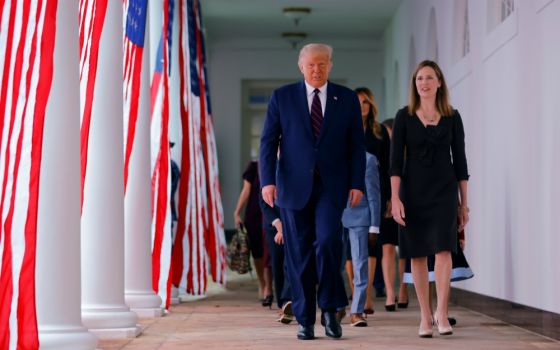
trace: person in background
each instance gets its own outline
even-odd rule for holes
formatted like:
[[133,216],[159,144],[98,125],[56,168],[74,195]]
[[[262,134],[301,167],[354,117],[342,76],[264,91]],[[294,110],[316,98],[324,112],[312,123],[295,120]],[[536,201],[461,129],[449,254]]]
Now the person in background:
[[[385,282],[386,297],[385,308],[388,311],[395,311],[395,305],[396,295],[394,286],[395,284],[395,260],[394,247],[398,242],[396,229],[396,225],[392,219],[390,222],[384,217],[390,207],[390,202],[391,192],[389,174],[390,142],[390,136],[385,126],[379,123],[378,109],[374,95],[371,90],[365,87],[360,87],[355,90],[361,103],[362,109],[362,116],[366,129],[365,136],[366,150],[377,157],[381,194],[381,209],[382,217],[377,244],[369,246],[370,285],[374,279],[374,273],[377,269],[376,262],[380,258],[383,272],[382,275]],[[366,314],[373,313],[373,305],[371,297],[366,303]],[[405,294],[398,299],[408,301],[406,295],[406,289],[399,291],[399,294]],[[367,292],[370,297],[372,292]],[[376,286],[376,296],[378,289]]]
[[[451,252],[457,252],[457,225],[462,230],[469,220],[468,211],[467,185],[469,177],[466,160],[463,123],[459,112],[451,107],[446,84],[443,74],[436,62],[425,60],[417,66],[410,82],[409,105],[397,112],[394,123],[391,151],[391,161],[390,172],[391,177],[392,217],[399,225],[399,246],[402,257],[411,258],[411,268],[417,297],[420,305],[421,319],[418,333],[419,337],[432,337],[432,322],[436,325],[440,335],[449,335],[454,332],[447,318],[451,271],[452,266]],[[433,315],[429,305],[429,284],[427,258],[431,255],[435,255],[435,279],[437,294],[437,307]]]
[[[353,207],[347,206],[342,215],[342,222],[344,227],[348,228],[352,259],[353,271],[353,295],[352,299],[350,321],[352,326],[359,327],[363,327],[367,326],[367,322],[364,317],[364,306],[368,297],[371,299],[371,288],[373,278],[368,279],[368,242],[376,240],[376,237],[379,232],[380,218],[380,198],[379,177],[377,161],[376,157],[370,153],[366,153],[365,186],[366,190],[359,204]],[[365,294],[369,291],[369,295]]]
[[[300,51],[298,64],[305,80],[275,89],[270,99],[261,138],[260,157],[260,169],[263,199],[272,208],[275,202],[281,208],[287,272],[292,294],[293,311],[299,324],[297,338],[303,340],[315,339],[314,327],[317,303],[322,311],[322,321],[327,337],[338,338],[342,337],[342,329],[336,317],[337,309],[348,305],[341,274],[339,272],[342,256],[342,240],[340,232],[342,212],[348,199],[352,208],[359,203],[364,192],[365,152],[359,102],[354,91],[328,81],[328,77],[332,67],[332,47],[324,44],[307,44]],[[281,156],[277,159],[278,148]]]
[[[383,197],[382,202],[385,206],[382,212],[381,229],[379,240],[382,247],[382,261],[383,275],[387,291],[386,295],[385,310],[391,312],[396,311],[396,307],[404,309],[408,307],[408,295],[407,284],[403,282],[403,276],[406,260],[401,258],[398,259],[399,286],[398,291],[398,295],[395,291],[396,273],[397,273],[396,258],[398,242],[398,227],[391,215],[391,193],[389,175],[389,156],[390,150],[386,148],[388,146],[383,141],[382,144],[387,162],[380,164],[380,172],[385,179],[381,181],[384,184],[382,192]],[[382,139],[390,143],[394,118],[390,118],[383,121],[381,126],[384,130]]]
[[[259,296],[263,306],[269,306],[273,303],[272,286],[272,277],[270,268],[266,268],[264,264],[265,243],[262,225],[262,215],[259,203],[259,193],[260,185],[258,169],[258,163],[252,160],[248,165],[243,174],[243,185],[234,213],[234,222],[237,229],[240,225],[244,225],[247,231],[249,240],[249,247],[253,260],[259,284]],[[245,209],[244,221],[241,218],[241,212]]]
[[259,202],[263,216],[263,228],[265,229],[267,244],[269,251],[271,260],[272,274],[276,296],[277,305],[280,310],[279,314],[278,321],[284,324],[288,324],[292,322],[294,318],[292,307],[290,286],[284,271],[285,267],[284,262],[284,246],[282,222],[280,216],[280,210],[277,206],[271,207],[266,204],[260,195]]
[[[176,230],[176,225],[178,218],[175,198],[180,178],[181,173],[178,164],[174,160],[170,158],[171,178],[170,207],[171,205],[171,224],[172,242],[176,241],[175,240]],[[175,142],[169,142],[170,148],[173,148]]]

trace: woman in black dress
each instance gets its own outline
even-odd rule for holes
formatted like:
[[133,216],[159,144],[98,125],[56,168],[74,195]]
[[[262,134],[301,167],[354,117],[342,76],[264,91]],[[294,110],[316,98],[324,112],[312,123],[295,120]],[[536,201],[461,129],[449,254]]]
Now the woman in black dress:
[[[368,254],[369,282],[366,302],[364,312],[368,314],[373,314],[372,286],[377,259],[381,258],[382,269],[386,293],[385,310],[390,311],[396,311],[395,301],[397,297],[395,290],[396,270],[395,258],[396,248],[398,244],[397,225],[391,217],[387,218],[385,214],[389,207],[391,195],[389,172],[390,136],[387,127],[379,122],[379,114],[374,95],[368,87],[360,87],[355,89],[362,108],[362,118],[364,122],[366,151],[377,156],[381,195],[381,219],[380,232],[377,241],[369,245]],[[398,305],[403,308],[408,306],[407,286],[402,281],[405,259],[399,259],[399,265],[400,281],[398,299]]]
[[[453,109],[449,103],[448,91],[442,71],[434,61],[423,61],[417,67],[411,79],[409,102],[408,106],[398,111],[394,123],[390,164],[392,196],[392,216],[399,225],[399,244],[402,257],[411,258],[414,283],[421,311],[421,319],[419,333],[419,337],[432,337],[432,320],[438,327],[438,332],[442,335],[452,334],[452,329],[447,319],[447,303],[450,286],[451,262],[451,252],[457,252],[457,229],[462,230],[468,221],[467,192],[468,171],[465,153],[463,124],[458,111]],[[429,305],[429,290],[427,256],[435,255],[435,276],[437,296],[437,308],[432,317]]]

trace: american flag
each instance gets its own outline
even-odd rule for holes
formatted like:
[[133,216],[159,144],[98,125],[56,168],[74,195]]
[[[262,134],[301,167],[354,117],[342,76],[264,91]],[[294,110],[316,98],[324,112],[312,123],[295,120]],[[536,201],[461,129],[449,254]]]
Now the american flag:
[[169,134],[169,68],[170,37],[172,33],[172,15],[174,4],[172,0],[163,0],[163,26],[159,28],[151,28],[150,30],[162,31],[156,55],[156,62],[151,83],[151,160],[152,182],[152,285],[155,292],[162,298],[163,306],[169,309],[170,301],[171,279],[171,253],[172,247],[171,224],[171,210],[170,203],[171,183]]
[[123,45],[124,59],[123,66],[124,70],[123,77],[124,82],[123,87],[124,143],[125,156],[124,159],[124,181],[125,195],[128,181],[129,164],[135,137],[136,124],[138,115],[140,85],[142,65],[142,57],[146,22],[147,8],[147,0],[124,0],[123,5],[124,42]]
[[79,37],[80,59],[80,107],[81,111],[80,115],[81,127],[80,149],[81,153],[81,204],[83,207],[84,195],[84,191],[87,169],[87,163],[89,139],[89,135],[95,86],[100,38],[103,28],[107,5],[107,0],[80,0],[79,5]]
[[181,78],[181,104],[180,108],[183,129],[182,160],[182,171],[183,175],[179,188],[179,214],[177,235],[173,259],[174,283],[178,283],[190,294],[205,294],[207,284],[206,277],[209,270],[214,281],[225,285],[226,277],[225,239],[223,225],[223,214],[218,176],[217,155],[208,91],[204,41],[202,30],[200,4],[198,0],[180,0],[180,46],[179,55]]
[[52,82],[54,42],[56,27],[57,0],[30,0],[8,1],[1,0],[0,5],[0,74],[2,74],[0,92],[0,259],[0,349],[35,349],[39,348],[35,298],[35,263],[40,166],[45,110]]

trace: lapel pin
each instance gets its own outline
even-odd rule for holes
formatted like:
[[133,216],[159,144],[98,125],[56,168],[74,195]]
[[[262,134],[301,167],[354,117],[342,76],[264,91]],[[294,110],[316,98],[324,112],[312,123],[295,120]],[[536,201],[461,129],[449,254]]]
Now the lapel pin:
[[337,100],[338,99],[337,96],[333,96],[334,100]]

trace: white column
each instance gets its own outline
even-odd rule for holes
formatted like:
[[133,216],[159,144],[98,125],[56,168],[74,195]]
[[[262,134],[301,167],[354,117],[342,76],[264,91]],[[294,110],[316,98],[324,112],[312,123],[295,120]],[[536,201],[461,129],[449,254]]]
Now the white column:
[[173,285],[172,285],[171,289],[170,304],[172,305],[176,305],[180,303],[179,295],[179,291],[177,287]]
[[151,237],[151,185],[150,162],[150,74],[149,59],[150,53],[148,36],[146,31],[143,53],[139,108],[135,139],[130,157],[128,182],[124,205],[125,221],[125,300],[128,306],[140,317],[159,317],[163,315],[162,302],[160,297],[153,292],[152,283]]
[[124,300],[124,201],[122,95],[122,1],[109,1],[99,47],[99,55],[90,129],[87,169],[85,180],[82,219],[82,316],[84,325],[100,338],[111,338],[134,337],[139,334],[139,329],[136,325],[137,317],[135,313],[130,311]]
[[79,108],[78,27],[77,22],[78,0],[58,4],[53,69],[53,80],[45,113],[44,134],[41,166],[38,211],[36,264],[36,302],[40,349],[83,350],[96,349],[97,338],[82,326],[81,313],[80,260],[80,169]]

